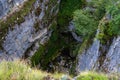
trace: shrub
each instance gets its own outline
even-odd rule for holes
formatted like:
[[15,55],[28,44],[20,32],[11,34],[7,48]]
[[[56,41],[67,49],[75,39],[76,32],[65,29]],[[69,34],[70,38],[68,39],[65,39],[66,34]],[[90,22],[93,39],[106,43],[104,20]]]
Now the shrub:
[[62,27],[66,26],[68,22],[72,19],[73,12],[76,10],[81,8],[83,4],[84,6],[85,2],[84,0],[61,0],[60,10],[58,16],[58,24]]
[[110,13],[111,17],[111,19],[109,25],[108,31],[109,35],[120,35],[120,29],[119,31],[120,27],[120,2],[119,4],[111,6],[108,7],[108,12]]
[[106,7],[111,4],[111,0],[91,0],[88,4],[89,7],[94,9],[93,16],[94,14],[95,19],[100,20],[102,19],[106,12]]
[[73,20],[75,25],[75,29],[78,34],[82,36],[87,36],[95,31],[97,27],[96,24],[97,22],[93,19],[95,18],[91,18],[93,17],[84,11],[82,10],[76,10],[74,13],[74,15]]

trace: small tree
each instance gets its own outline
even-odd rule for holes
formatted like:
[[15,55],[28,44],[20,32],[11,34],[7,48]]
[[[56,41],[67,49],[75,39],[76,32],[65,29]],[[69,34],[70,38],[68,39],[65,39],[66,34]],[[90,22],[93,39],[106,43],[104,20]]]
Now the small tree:
[[107,9],[107,10],[110,14],[112,19],[111,20],[110,22],[108,31],[109,35],[120,35],[120,3],[117,4],[112,6],[109,6]]
[[74,13],[73,22],[74,20],[75,29],[78,34],[82,36],[87,36],[95,31],[97,27],[96,23],[97,23],[94,19],[94,17],[93,19],[91,15],[86,13],[85,11],[81,10],[76,10]]

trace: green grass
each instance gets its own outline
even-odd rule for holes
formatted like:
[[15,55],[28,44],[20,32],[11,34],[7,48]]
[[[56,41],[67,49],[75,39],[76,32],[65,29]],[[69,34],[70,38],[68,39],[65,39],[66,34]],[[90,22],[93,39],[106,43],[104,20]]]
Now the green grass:
[[107,76],[102,74],[100,74],[93,72],[84,72],[82,73],[78,76],[77,80],[108,80]]
[[77,78],[77,80],[119,80],[119,76],[113,75],[114,74],[108,75],[102,73],[90,72],[82,72]]
[[[50,78],[54,78],[56,80],[66,80],[68,79],[64,79],[65,77],[64,78],[61,76],[65,75],[61,73],[57,73],[57,72],[52,74],[50,73],[39,70],[36,68],[31,68],[29,64],[28,66],[27,62],[26,64],[25,61],[15,60],[17,61],[2,61],[0,64],[0,80],[47,80],[49,79],[44,79],[49,76]],[[115,74],[109,75],[106,74],[106,75],[102,73],[90,72],[80,72],[82,73],[77,76],[77,80],[120,80],[118,79],[119,77],[119,76]],[[73,79],[69,76],[68,75],[69,80],[71,80]]]
[[49,76],[54,78],[55,79],[60,79],[63,74],[59,73],[60,74],[56,73],[52,74],[50,73],[44,72],[40,70],[38,70],[35,68],[33,69],[29,67],[30,66],[25,63],[26,62],[21,61],[21,63],[18,59],[18,61],[8,62],[4,61],[0,63],[0,80],[44,80],[45,77],[49,75]]

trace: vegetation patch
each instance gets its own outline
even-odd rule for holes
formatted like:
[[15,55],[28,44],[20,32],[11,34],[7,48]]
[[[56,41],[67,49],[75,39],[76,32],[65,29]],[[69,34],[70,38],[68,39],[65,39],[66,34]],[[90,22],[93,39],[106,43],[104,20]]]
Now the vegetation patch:
[[84,37],[88,36],[96,31],[97,27],[97,21],[94,20],[94,18],[92,18],[92,16],[87,13],[83,10],[76,10],[74,13],[73,21],[74,21],[76,31],[78,34],[79,35],[83,37]]
[[80,74],[77,78],[77,80],[109,80],[106,75],[102,74],[100,74],[93,72],[84,72]]
[[[54,80],[52,79],[57,80],[73,80],[71,76],[67,75],[61,73],[57,73],[57,72],[50,74],[52,73],[45,72],[41,70],[39,70],[36,68],[31,68],[30,65],[29,65],[24,61],[17,60],[15,61],[2,61],[0,64],[1,65],[0,68],[0,80]],[[85,72],[81,72],[76,78],[75,76],[76,80],[119,80],[119,74],[109,74],[109,75],[101,73],[92,72],[88,72],[89,71]]]
[[29,13],[32,8],[32,4],[37,0],[32,0],[25,2],[23,6],[18,12],[14,12],[11,16],[7,17],[7,19],[5,20],[1,20],[0,23],[0,30],[4,30],[5,28],[14,26],[17,22],[18,24],[22,23],[24,21],[24,17]]
[[88,71],[85,71],[87,72],[82,72],[78,75],[76,80],[119,80],[119,76],[120,76],[119,74],[108,74],[110,75],[102,73],[98,73],[91,71],[92,72]]
[[67,24],[68,26],[69,21],[72,20],[73,14],[74,11],[81,8],[85,3],[85,1],[83,0],[61,0],[60,9],[58,16],[58,20],[56,21],[58,21],[58,25],[62,27],[62,28],[66,26]]
[[5,61],[1,62],[0,65],[1,65],[0,68],[0,80],[48,80],[57,79],[61,79],[61,78],[63,74],[59,73],[55,73],[53,74],[45,72],[42,71],[35,68],[33,69],[34,68],[30,68],[30,66],[26,63],[23,61],[22,61],[17,60],[12,62],[8,61],[10,62]]
[[111,21],[109,22],[109,26],[108,30],[107,30],[109,35],[112,36],[120,35],[120,30],[119,32],[120,26],[119,27],[120,23],[120,3],[118,2],[119,3],[115,3],[117,4],[112,6],[110,5],[107,9],[107,10],[109,13],[111,17]]
[[51,29],[53,29],[54,30],[51,36],[49,41],[43,46],[41,46],[32,58],[31,61],[35,63],[32,63],[36,65],[40,63],[41,63],[44,68],[45,68],[48,63],[52,60],[55,60],[53,59],[57,57],[56,56],[60,55],[58,54],[60,50],[63,46],[65,44],[64,39],[63,41],[60,37],[60,34],[57,33],[59,33],[57,27],[56,26],[56,22],[53,22],[50,28]]

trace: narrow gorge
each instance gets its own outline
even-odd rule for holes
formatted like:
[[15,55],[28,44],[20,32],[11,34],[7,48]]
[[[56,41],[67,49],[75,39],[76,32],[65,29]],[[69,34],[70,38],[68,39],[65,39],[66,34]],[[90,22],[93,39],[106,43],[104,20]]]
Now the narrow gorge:
[[[74,76],[72,79],[58,79],[61,80],[95,80],[93,79],[87,79],[78,78],[79,74],[86,71],[90,71],[107,74],[117,74],[117,78],[102,79],[105,80],[120,80],[120,75],[118,75],[120,72],[120,36],[120,1],[118,0],[0,0],[0,64],[4,61],[12,61],[23,60],[32,66],[47,72],[54,73],[56,72]],[[42,79],[45,80],[55,80],[53,79]],[[97,80],[103,80],[101,79],[94,79]]]

